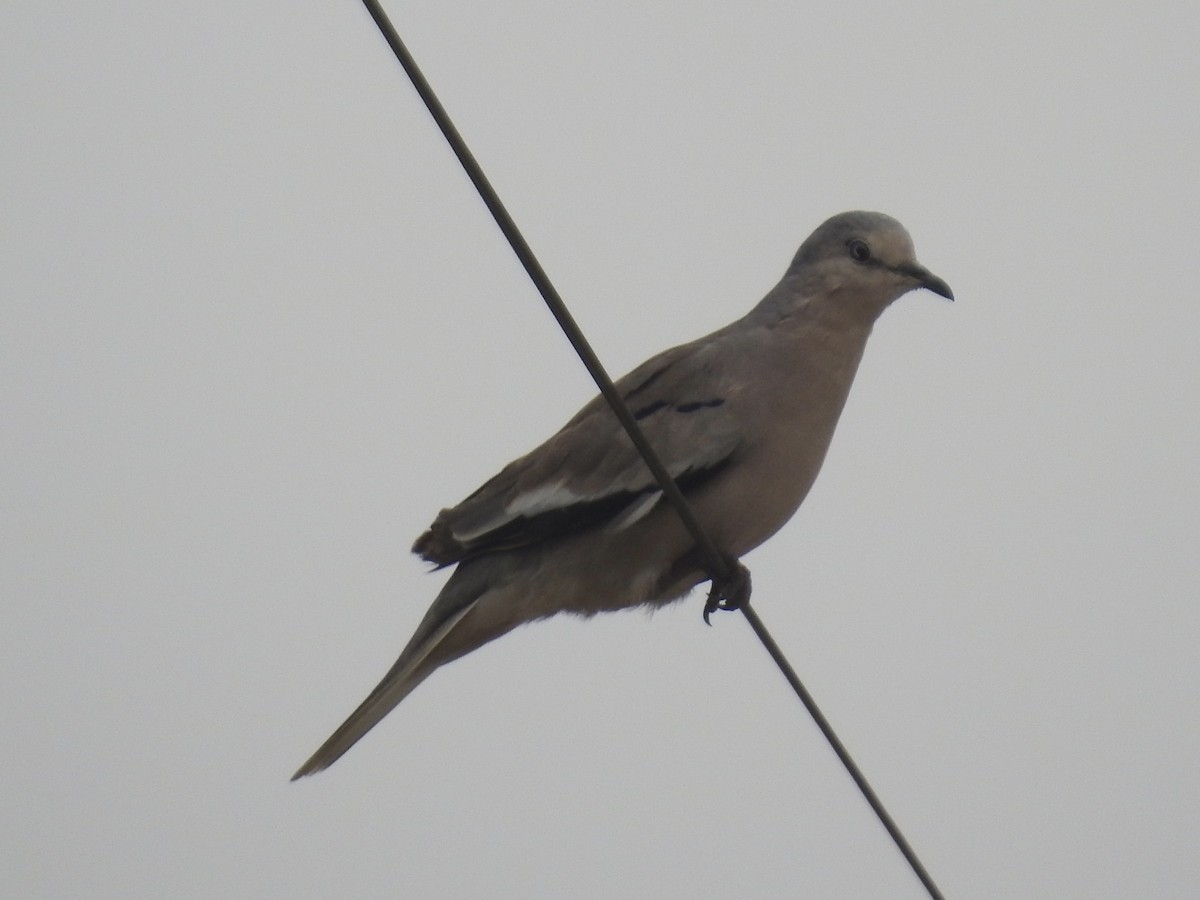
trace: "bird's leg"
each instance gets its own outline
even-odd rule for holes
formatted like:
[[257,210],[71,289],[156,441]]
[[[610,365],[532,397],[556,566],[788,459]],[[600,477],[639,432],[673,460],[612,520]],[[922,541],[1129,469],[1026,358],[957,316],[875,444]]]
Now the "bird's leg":
[[751,576],[749,570],[736,559],[726,559],[728,574],[724,577],[713,577],[703,614],[705,623],[711,625],[709,617],[716,610],[736,610],[749,602],[751,591]]

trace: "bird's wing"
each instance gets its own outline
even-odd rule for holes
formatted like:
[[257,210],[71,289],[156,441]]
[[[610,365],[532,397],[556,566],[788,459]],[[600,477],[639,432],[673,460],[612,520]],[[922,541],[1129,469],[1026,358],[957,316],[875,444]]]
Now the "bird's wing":
[[[662,496],[656,482],[604,398],[597,396],[542,446],[514,461],[457,506],[442,511],[412,549],[425,559],[442,566],[488,551],[526,546],[587,527],[626,528],[648,513]],[[744,440],[734,408],[736,391],[720,363],[721,341],[716,335],[660,353],[618,381],[616,385],[655,451],[685,493],[714,476],[729,463]]]

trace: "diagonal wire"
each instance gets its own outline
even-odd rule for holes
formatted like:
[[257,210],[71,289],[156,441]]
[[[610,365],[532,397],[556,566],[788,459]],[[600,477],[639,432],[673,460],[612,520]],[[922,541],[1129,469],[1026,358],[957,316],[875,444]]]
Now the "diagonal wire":
[[[379,3],[374,0],[363,0],[364,4],[523,266],[584,364],[698,546],[715,581],[728,579],[734,572],[730,564],[697,521],[681,491],[645,437],[607,373],[534,254]],[[747,601],[739,607],[766,650],[770,654],[897,847],[933,900],[944,900],[943,895],[814,700],[755,611]]]
[[379,4],[370,0],[363,1],[498,225],[597,385],[657,480],[707,561],[710,574],[724,580],[731,574],[731,567],[699,524],[678,487],[651,447],[592,348],[463,139]]
[[803,683],[751,605],[747,602],[739,608],[801,701],[871,808],[916,876],[933,900],[944,900],[942,893],[864,775]]

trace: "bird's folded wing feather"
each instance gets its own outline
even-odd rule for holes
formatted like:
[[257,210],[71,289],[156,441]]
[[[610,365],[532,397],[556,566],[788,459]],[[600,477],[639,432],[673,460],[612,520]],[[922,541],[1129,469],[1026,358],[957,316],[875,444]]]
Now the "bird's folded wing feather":
[[[555,435],[528,454],[512,462],[459,505],[441,512],[431,527],[414,543],[414,552],[439,565],[448,565],[483,552],[526,546],[589,527],[623,530],[650,512],[662,494],[636,448],[603,398],[597,396]],[[617,382],[617,387],[660,459],[685,492],[714,476],[730,462],[743,439],[717,356],[720,343],[709,338],[660,353]]]

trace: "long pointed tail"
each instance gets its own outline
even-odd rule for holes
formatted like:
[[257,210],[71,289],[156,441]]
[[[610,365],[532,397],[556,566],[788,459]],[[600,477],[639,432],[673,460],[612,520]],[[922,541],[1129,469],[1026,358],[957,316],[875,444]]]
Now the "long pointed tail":
[[379,722],[440,665],[453,657],[434,653],[479,600],[477,596],[427,631],[425,627],[438,609],[440,598],[434,604],[411,641],[392,668],[370,694],[346,720],[292,776],[292,781],[328,768]]

